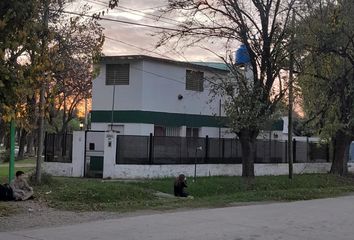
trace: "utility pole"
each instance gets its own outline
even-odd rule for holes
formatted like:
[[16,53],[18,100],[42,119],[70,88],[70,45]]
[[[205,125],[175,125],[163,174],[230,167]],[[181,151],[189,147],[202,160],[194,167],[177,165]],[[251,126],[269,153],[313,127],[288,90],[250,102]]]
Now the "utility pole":
[[[44,126],[45,104],[45,93],[46,83],[48,75],[48,71],[44,73],[44,78],[41,83],[40,93],[39,112],[40,116],[39,117],[38,142],[38,148],[36,164],[36,181],[39,185],[41,182],[41,165],[43,149],[44,135]],[[43,14],[43,27],[42,32],[43,30],[42,45],[41,57],[42,65],[46,54],[47,54],[47,46],[48,38],[47,40],[48,35],[47,33],[48,29],[49,15],[49,0],[43,0],[44,11]]]
[[111,118],[111,129],[109,130],[113,131],[114,117],[115,100],[115,96],[116,84],[116,71],[114,71],[114,82],[113,87],[112,102]]
[[87,98],[86,96],[85,99],[85,111],[84,115],[85,113],[84,124],[84,130],[86,131],[88,127],[88,117],[87,112],[88,108],[87,103],[88,105]]
[[293,179],[293,140],[292,142],[293,134],[293,106],[294,100],[293,91],[293,87],[294,59],[294,39],[295,17],[295,12],[293,8],[292,24],[291,22],[292,28],[293,33],[292,31],[290,42],[289,61],[289,97],[288,118],[288,153],[289,175],[289,179]]

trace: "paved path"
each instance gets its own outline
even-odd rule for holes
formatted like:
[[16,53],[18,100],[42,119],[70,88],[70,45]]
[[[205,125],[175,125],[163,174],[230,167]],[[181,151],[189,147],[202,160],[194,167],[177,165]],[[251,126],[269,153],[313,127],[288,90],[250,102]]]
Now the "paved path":
[[354,240],[354,196],[339,198],[283,203],[201,210],[140,216],[86,223],[62,227],[38,229],[14,232],[0,233],[0,240],[118,240],[145,240],[149,239],[156,240],[175,240],[179,239],[188,240],[304,240]]

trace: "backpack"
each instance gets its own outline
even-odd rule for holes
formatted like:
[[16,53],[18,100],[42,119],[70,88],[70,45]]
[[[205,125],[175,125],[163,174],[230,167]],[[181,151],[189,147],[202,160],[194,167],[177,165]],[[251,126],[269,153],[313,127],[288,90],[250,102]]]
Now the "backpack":
[[1,185],[0,183],[0,201],[9,201],[14,200],[13,195],[13,191],[11,187],[7,184]]

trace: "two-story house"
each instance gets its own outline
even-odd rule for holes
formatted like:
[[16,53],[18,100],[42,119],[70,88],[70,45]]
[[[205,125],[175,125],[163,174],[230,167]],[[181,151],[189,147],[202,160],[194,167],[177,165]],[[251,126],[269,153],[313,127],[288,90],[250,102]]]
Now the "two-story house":
[[108,56],[102,57],[100,65],[100,73],[93,83],[93,93],[91,119],[91,130],[113,130],[125,135],[148,135],[152,133],[156,136],[177,136],[200,137],[225,137],[229,135],[227,130],[223,128],[222,117],[225,116],[222,107],[220,97],[213,97],[210,93],[210,81],[216,78],[224,77],[228,74],[227,70],[219,65],[210,66],[140,55],[131,55],[127,56]]

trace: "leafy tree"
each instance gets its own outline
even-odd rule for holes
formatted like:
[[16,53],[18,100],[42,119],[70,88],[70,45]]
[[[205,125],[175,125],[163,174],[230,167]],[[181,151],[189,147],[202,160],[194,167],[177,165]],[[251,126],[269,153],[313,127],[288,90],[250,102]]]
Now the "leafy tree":
[[[91,97],[92,80],[96,71],[94,64],[98,61],[101,54],[102,47],[104,40],[102,28],[99,24],[96,19],[91,18],[87,19],[80,16],[70,18],[63,13],[58,21],[60,24],[53,26],[53,32],[54,38],[51,44],[50,51],[51,70],[52,74],[47,93],[47,104],[48,119],[49,123],[54,123],[54,119],[62,112],[62,122],[59,128],[56,129],[58,133],[62,133],[66,132],[68,124],[75,116],[75,111],[79,103],[86,99]],[[85,5],[81,10],[84,14],[88,9]]]
[[304,109],[307,115],[309,124],[317,130],[320,135],[324,138],[332,141],[334,146],[334,155],[331,169],[331,173],[343,175],[347,172],[347,154],[350,143],[354,138],[354,28],[354,22],[352,18],[354,11],[354,3],[351,1],[333,1],[311,0],[306,3],[311,4],[314,8],[308,8],[308,12],[299,24],[298,44],[301,57],[299,63],[300,74],[298,80],[300,86],[302,90],[303,102]]
[[24,90],[21,86],[26,79],[24,72],[28,64],[23,60],[24,55],[28,49],[36,39],[35,34],[37,24],[35,20],[38,13],[36,9],[38,5],[38,2],[34,0],[16,0],[12,1],[1,1],[0,4],[0,66],[0,112],[2,119],[5,123],[15,116],[15,105],[22,94],[20,90]]
[[[240,42],[246,46],[250,59],[250,66],[246,70],[248,77],[232,64],[230,64],[231,74],[227,79],[217,78],[210,80],[214,93],[223,96],[226,100],[224,105],[229,125],[234,133],[239,137],[242,148],[242,162],[243,168],[242,177],[254,177],[255,144],[257,136],[264,123],[271,119],[276,111],[277,104],[284,96],[286,88],[282,82],[280,76],[288,57],[288,39],[290,34],[289,25],[291,21],[291,12],[296,0],[285,1],[281,0],[267,1],[263,0],[243,1],[221,0],[216,1],[182,0],[170,0],[165,13],[181,15],[186,20],[179,27],[177,31],[167,31],[163,32],[158,46],[170,43],[178,44],[182,43],[186,46],[195,45],[203,41],[214,42],[224,42],[226,46]],[[278,87],[274,88],[277,81],[279,81]],[[226,63],[229,59],[222,58]]]

